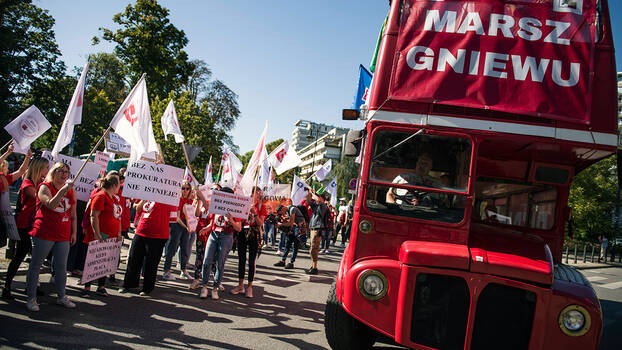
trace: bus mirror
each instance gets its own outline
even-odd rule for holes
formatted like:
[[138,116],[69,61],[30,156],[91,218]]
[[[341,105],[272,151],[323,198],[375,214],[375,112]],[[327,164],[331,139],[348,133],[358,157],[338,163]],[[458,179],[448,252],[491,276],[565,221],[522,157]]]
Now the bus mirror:
[[346,141],[344,149],[344,156],[359,156],[360,150],[364,130],[350,130],[347,134]]
[[343,109],[342,112],[342,120],[358,120],[360,116],[359,110],[357,109]]

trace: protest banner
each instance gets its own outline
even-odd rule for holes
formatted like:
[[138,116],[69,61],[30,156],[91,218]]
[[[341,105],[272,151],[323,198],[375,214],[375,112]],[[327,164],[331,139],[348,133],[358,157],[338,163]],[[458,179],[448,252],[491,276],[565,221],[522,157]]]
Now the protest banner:
[[232,217],[246,220],[248,217],[249,211],[251,207],[252,201],[250,197],[241,195],[219,191],[214,191],[211,198],[208,213],[224,215],[231,213]]
[[125,174],[125,181],[122,196],[128,198],[132,198],[153,201],[178,207],[181,188],[181,184],[184,174],[184,170],[179,168],[174,167],[142,160],[137,160],[129,166]]
[[17,229],[14,215],[11,209],[10,203],[9,192],[2,192],[0,195],[0,220],[5,231],[8,237],[13,240],[20,240],[19,234]]
[[106,151],[118,154],[123,157],[129,157],[131,150],[131,146],[122,138],[117,134],[113,132],[110,132],[107,139],[105,143],[106,147]]
[[187,224],[189,231],[190,232],[194,232],[196,229],[198,223],[198,219],[196,215],[195,214],[195,208],[194,206],[190,204],[185,204],[187,205],[184,205]]
[[122,242],[117,240],[115,237],[104,241],[92,241],[89,243],[81,282],[83,284],[97,279],[106,276],[116,273]]
[[52,126],[35,105],[32,105],[4,127],[4,128],[19,145],[21,149],[28,149],[31,143],[48,130]]
[[100,167],[97,165],[90,162],[87,163],[84,170],[76,180],[75,176],[85,161],[60,154],[56,160],[56,161],[66,163],[70,169],[70,178],[74,183],[74,190],[77,195],[77,199],[85,202],[89,200],[91,191],[95,188],[97,179],[100,172]]
[[110,159],[110,158],[109,154],[104,152],[98,151],[96,151],[94,158],[93,163],[101,167],[101,171],[100,172],[102,175],[106,173],[108,163]]
[[211,199],[211,198],[213,191],[211,188],[211,185],[203,185],[198,187],[199,190],[203,195],[205,199],[205,200],[209,202]]

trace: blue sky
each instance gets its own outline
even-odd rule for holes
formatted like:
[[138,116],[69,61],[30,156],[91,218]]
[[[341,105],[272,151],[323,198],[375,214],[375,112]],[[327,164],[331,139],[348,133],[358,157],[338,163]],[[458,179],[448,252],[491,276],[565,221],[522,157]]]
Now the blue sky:
[[[360,127],[362,123],[341,121],[341,109],[349,107],[353,99],[357,81],[359,64],[369,65],[380,27],[388,10],[388,0],[325,0],[303,1],[282,0],[262,1],[239,0],[215,1],[161,1],[161,4],[170,10],[170,19],[175,26],[185,31],[190,43],[186,49],[191,59],[202,59],[208,63],[215,78],[221,80],[239,95],[241,115],[232,134],[242,153],[253,149],[262,130],[265,120],[269,121],[268,140],[291,137],[294,122],[299,119],[307,119],[334,125],[353,128]],[[35,4],[49,11],[56,20],[54,28],[63,59],[69,67],[83,66],[88,54],[102,51],[111,52],[113,47],[109,42],[91,46],[91,37],[100,34],[98,27],[113,28],[112,16],[124,9],[129,0],[83,1],[51,0],[34,0]],[[616,48],[620,48],[622,40],[622,0],[609,0]],[[617,70],[622,72],[622,57],[617,62]]]

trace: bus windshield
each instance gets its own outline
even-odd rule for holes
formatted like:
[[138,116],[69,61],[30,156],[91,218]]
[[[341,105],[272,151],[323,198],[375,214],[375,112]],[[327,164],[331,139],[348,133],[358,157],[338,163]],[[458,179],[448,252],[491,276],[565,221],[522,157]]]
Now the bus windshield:
[[371,141],[373,144],[370,159],[371,163],[369,177],[370,186],[367,192],[366,204],[368,209],[375,212],[421,219],[455,223],[461,222],[464,216],[471,158],[471,142],[465,138],[454,137],[388,130],[383,130],[376,133]]
[[553,186],[549,185],[533,184],[493,178],[477,178],[474,187],[473,220],[493,224],[500,224],[548,230],[554,226],[557,195],[557,189]]

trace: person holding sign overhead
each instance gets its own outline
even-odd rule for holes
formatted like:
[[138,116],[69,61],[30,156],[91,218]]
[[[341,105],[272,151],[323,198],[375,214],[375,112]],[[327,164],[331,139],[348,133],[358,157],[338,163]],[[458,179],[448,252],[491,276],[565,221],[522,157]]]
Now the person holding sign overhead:
[[[115,238],[122,241],[121,226],[121,219],[123,208],[117,195],[120,187],[120,180],[117,172],[111,172],[99,181],[101,186],[98,192],[94,194],[89,203],[90,208],[90,223],[87,227],[84,243],[88,244],[90,242],[98,240],[105,240],[109,238]],[[98,278],[98,286],[96,293],[102,296],[108,296],[105,286],[106,282],[106,276]],[[83,296],[87,296],[90,292],[91,283],[87,282],[84,286]]]
[[70,169],[68,165],[58,162],[52,168],[48,174],[45,181],[38,186],[36,205],[37,209],[33,226],[29,234],[33,237],[31,262],[27,274],[27,292],[28,300],[26,306],[31,311],[39,311],[39,306],[36,299],[36,292],[39,279],[39,272],[43,261],[51,250],[54,256],[55,271],[61,271],[55,275],[55,282],[57,294],[57,304],[70,308],[75,308],[75,304],[65,295],[66,277],[66,264],[70,246],[76,243],[77,224],[76,213],[76,195],[73,189],[73,183],[67,181],[70,174]]
[[8,267],[5,281],[5,285],[2,294],[2,298],[7,299],[11,299],[11,287],[12,281],[17,272],[20,265],[24,260],[27,254],[31,252],[32,244],[29,233],[32,228],[35,216],[36,202],[36,188],[43,180],[49,170],[49,163],[45,158],[37,157],[31,161],[20,188],[16,205],[16,224],[21,240],[17,242],[15,254]]

